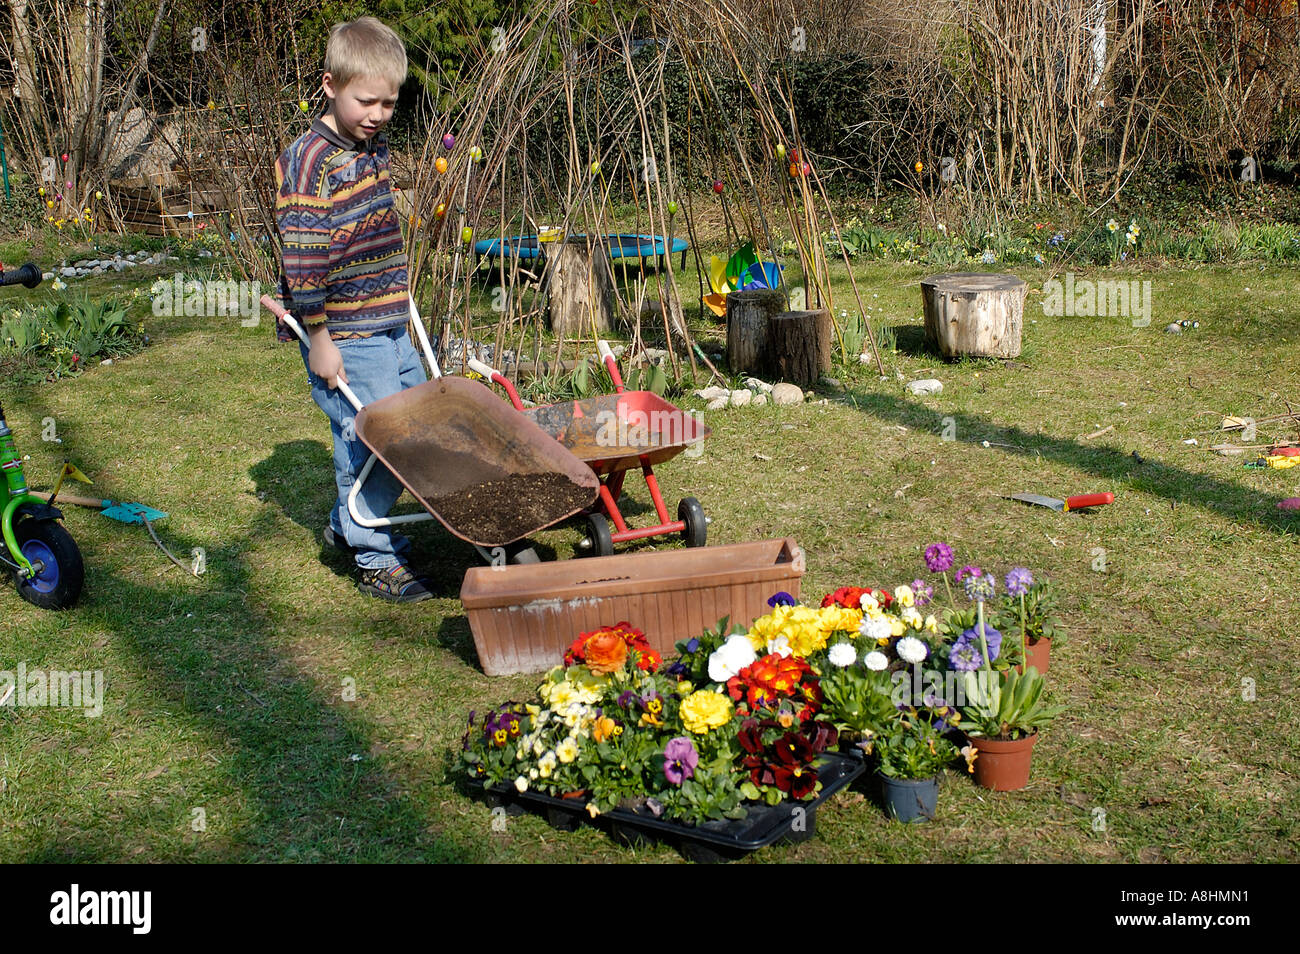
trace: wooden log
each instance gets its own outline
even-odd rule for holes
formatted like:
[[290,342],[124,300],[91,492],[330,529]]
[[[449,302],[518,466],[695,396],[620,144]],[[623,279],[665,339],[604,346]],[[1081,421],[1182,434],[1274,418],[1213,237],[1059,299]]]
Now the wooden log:
[[924,306],[926,340],[929,346],[945,359],[967,356],[1014,358],[1020,354],[1023,323],[1023,307],[1028,285],[1014,275],[990,273],[948,273],[929,277],[921,282]]
[[787,305],[784,293],[776,289],[756,289],[747,291],[732,291],[726,297],[727,347],[726,352],[728,364],[733,372],[759,371],[765,363],[769,324],[772,318],[781,313]]
[[608,251],[603,243],[589,236],[569,237],[558,244],[548,256],[545,284],[548,290],[548,312],[550,329],[557,335],[580,338],[609,330],[613,324],[615,293]]
[[831,369],[833,324],[828,309],[782,312],[769,320],[765,364],[766,375],[778,380],[792,382],[804,388],[814,384]]

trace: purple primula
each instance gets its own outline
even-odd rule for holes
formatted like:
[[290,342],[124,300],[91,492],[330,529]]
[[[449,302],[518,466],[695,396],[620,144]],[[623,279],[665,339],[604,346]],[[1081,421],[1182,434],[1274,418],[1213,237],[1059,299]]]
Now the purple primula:
[[685,779],[692,777],[699,760],[699,756],[690,740],[685,737],[677,737],[668,742],[665,749],[663,770],[669,784],[680,786]]
[[1007,573],[1004,581],[1007,593],[1012,596],[1020,596],[1025,594],[1034,581],[1031,573],[1027,568],[1017,567]]
[[996,589],[996,581],[992,574],[985,574],[981,576],[976,574],[967,577],[963,584],[968,598],[974,601],[984,601],[992,598]]
[[786,605],[790,606],[797,605],[797,601],[790,593],[783,591],[779,591],[767,600],[767,604],[774,608],[779,605]]
[[924,558],[928,569],[932,572],[944,572],[951,568],[953,561],[953,552],[950,546],[945,543],[937,542],[927,547],[924,553]]
[[954,642],[949,655],[949,669],[966,672],[981,669],[982,659],[982,654],[978,646],[963,634]]
[[933,598],[933,587],[918,579],[914,579],[911,585],[914,594],[915,604],[918,607],[923,607],[929,604]]
[[983,572],[979,566],[975,565],[965,565],[958,570],[955,576],[956,583],[962,583],[967,577],[972,576],[979,577],[983,575]]

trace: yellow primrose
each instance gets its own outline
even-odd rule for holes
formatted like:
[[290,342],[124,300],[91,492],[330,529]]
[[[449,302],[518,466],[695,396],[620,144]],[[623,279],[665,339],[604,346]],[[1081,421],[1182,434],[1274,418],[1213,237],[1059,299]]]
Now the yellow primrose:
[[924,628],[931,633],[937,633],[937,622],[934,615],[930,614],[925,619],[924,624]]
[[732,717],[732,704],[730,699],[723,694],[702,690],[694,693],[681,703],[680,714],[684,727],[689,731],[696,734],[704,734],[712,729],[724,726]]
[[890,616],[889,620],[892,636],[897,637],[902,636],[906,631],[907,627],[901,619]]
[[901,619],[910,627],[916,629],[922,629],[924,625],[923,618],[917,609],[913,606],[909,606],[900,613]]

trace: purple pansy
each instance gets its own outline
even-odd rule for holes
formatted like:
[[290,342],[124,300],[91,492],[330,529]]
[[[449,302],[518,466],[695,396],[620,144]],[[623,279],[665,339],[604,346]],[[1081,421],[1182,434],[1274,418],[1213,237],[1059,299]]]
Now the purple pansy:
[[685,737],[676,737],[668,742],[665,749],[663,770],[669,784],[680,786],[684,780],[693,776],[699,757],[691,741]]
[[797,605],[797,601],[790,593],[783,591],[779,591],[767,600],[767,604],[774,608],[779,605],[786,605],[790,606]]

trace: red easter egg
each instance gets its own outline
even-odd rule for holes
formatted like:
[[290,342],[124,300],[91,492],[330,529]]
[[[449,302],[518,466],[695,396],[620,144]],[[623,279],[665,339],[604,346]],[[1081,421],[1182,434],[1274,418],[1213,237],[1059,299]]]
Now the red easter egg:
[[713,184],[713,189],[715,193],[721,194],[724,190],[725,186],[722,180],[715,180]]

